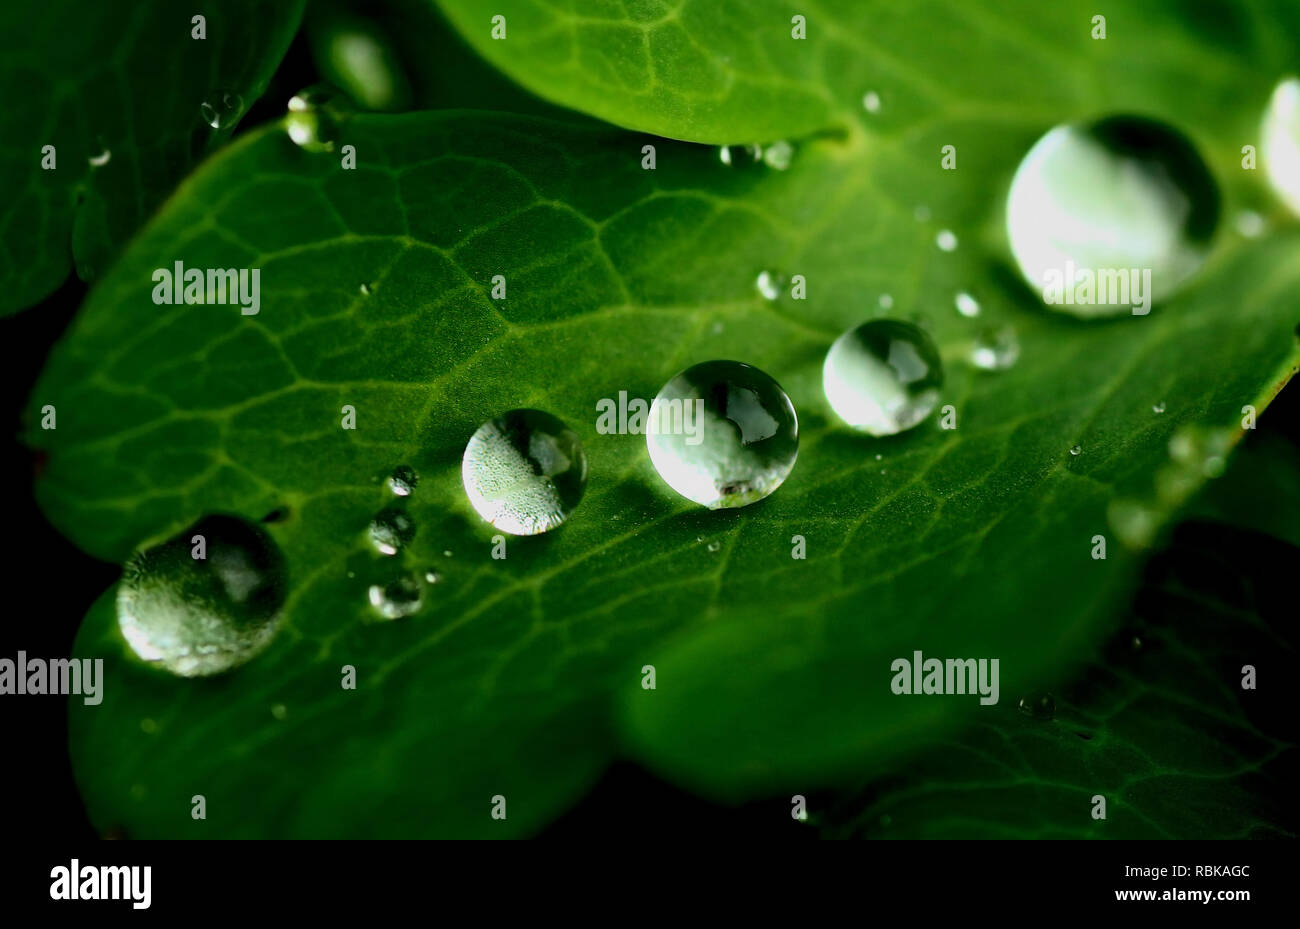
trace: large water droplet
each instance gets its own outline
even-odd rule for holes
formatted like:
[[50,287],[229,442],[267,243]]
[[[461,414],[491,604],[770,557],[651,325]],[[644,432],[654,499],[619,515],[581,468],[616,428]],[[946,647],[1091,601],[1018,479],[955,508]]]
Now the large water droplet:
[[1022,712],[1036,719],[1043,720],[1050,720],[1055,717],[1056,709],[1055,699],[1050,693],[1038,692],[1022,698],[1019,702],[1019,707]]
[[700,363],[677,374],[660,389],[651,407],[646,432],[647,445],[653,465],[666,483],[682,496],[712,509],[744,506],[764,498],[777,489],[792,470],[798,453],[798,423],[790,398],[775,380],[758,368],[735,361],[719,360]]
[[498,529],[514,535],[533,535],[551,530],[566,521],[583,496],[587,475],[586,457],[579,436],[556,417],[543,411],[524,409],[510,411],[482,425],[471,438],[463,454],[462,481],[471,504],[479,515]]
[[262,527],[233,516],[207,516],[166,542],[137,551],[126,563],[116,597],[118,622],[125,639],[139,657],[182,677],[218,674],[250,660],[272,641],[287,590],[287,567],[280,550]]
[[415,470],[409,465],[399,465],[390,476],[387,481],[387,486],[393,494],[404,497],[411,495],[418,483],[419,477]]
[[368,598],[370,605],[381,618],[390,620],[407,617],[419,611],[422,607],[424,586],[417,577],[402,577],[385,584],[374,584],[369,587]]
[[314,152],[325,152],[332,151],[338,136],[338,116],[343,104],[338,91],[327,84],[316,84],[299,92],[289,100],[285,122],[287,132],[292,141],[304,150]]
[[1142,117],[1118,116],[1087,124],[1058,126],[1039,139],[1022,161],[1012,182],[1007,205],[1007,229],[1012,250],[1024,277],[1053,308],[1084,317],[1130,312],[1134,306],[1164,300],[1202,265],[1219,217],[1219,194],[1213,178],[1193,144],[1177,130]]
[[238,93],[228,90],[215,90],[200,105],[200,113],[204,121],[215,130],[229,127],[243,114],[243,99]]
[[823,385],[827,399],[835,413],[852,428],[877,436],[891,435],[913,427],[926,418],[937,404],[943,380],[942,365],[938,351],[929,335],[913,323],[898,320],[880,319],[870,321],[841,335],[828,351],[823,368]]
[[991,371],[1001,371],[1013,367],[1020,355],[1020,346],[1015,329],[1009,325],[995,328],[989,328],[981,331],[973,344],[970,357],[973,364],[980,369]]
[[1296,213],[1300,215],[1300,78],[1292,77],[1281,82],[1272,95],[1265,115],[1262,132],[1261,154],[1269,181],[1278,196]]
[[372,543],[379,552],[385,555],[395,555],[414,539],[416,531],[415,523],[407,513],[394,507],[382,509],[372,520],[368,529]]

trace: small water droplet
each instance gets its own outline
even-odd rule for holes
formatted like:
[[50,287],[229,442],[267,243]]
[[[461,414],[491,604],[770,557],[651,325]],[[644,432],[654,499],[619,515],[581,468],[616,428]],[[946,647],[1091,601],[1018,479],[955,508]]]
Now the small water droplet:
[[950,230],[944,229],[938,232],[936,236],[936,244],[943,252],[952,252],[956,250],[959,244],[957,236]]
[[677,493],[710,509],[746,506],[767,496],[778,488],[793,468],[798,450],[798,421],[788,395],[774,379],[756,367],[735,361],[717,360],[694,365],[671,378],[655,396],[647,422],[646,439],[652,463],[665,482]]
[[1076,444],[1070,448],[1069,452],[1071,456],[1079,456],[1082,450],[1080,445]]
[[368,296],[373,293],[374,287],[371,283],[363,282],[359,288],[361,295]]
[[1039,139],[1019,165],[1009,191],[1006,223],[1011,248],[1023,276],[1051,308],[1084,317],[1132,312],[1133,308],[1161,302],[1199,269],[1205,259],[1219,216],[1219,193],[1212,175],[1193,144],[1176,129],[1143,117],[1115,116],[1089,123],[1058,126]]
[[288,714],[287,707],[283,704],[276,704],[271,707],[271,715],[277,720],[285,720]]
[[230,127],[243,113],[243,99],[238,93],[228,90],[214,90],[200,105],[200,113],[204,121],[214,129],[221,129]]
[[1300,214],[1300,78],[1289,77],[1278,84],[1271,96],[1264,118],[1260,153],[1271,185],[1276,193],[1295,213]]
[[1238,234],[1245,238],[1257,238],[1263,234],[1267,225],[1265,219],[1256,211],[1244,210],[1237,213],[1234,224]]
[[939,353],[931,337],[916,324],[899,320],[880,319],[867,322],[841,335],[828,351],[823,368],[823,386],[828,402],[836,414],[852,428],[876,436],[892,435],[912,428],[929,416],[938,402],[944,375]]
[[1009,325],[982,330],[973,344],[971,352],[971,361],[978,368],[989,371],[1002,371],[1014,366],[1020,356],[1020,346],[1015,329]]
[[447,558],[453,557],[453,551],[448,549],[443,551],[443,556]]
[[917,222],[928,222],[931,217],[931,211],[929,207],[925,205],[917,205],[914,209],[914,217]]
[[512,410],[483,424],[470,439],[462,459],[463,486],[475,511],[496,528],[514,535],[533,535],[551,530],[565,522],[583,497],[587,476],[587,461],[579,436],[556,417],[540,410]]
[[431,585],[439,583],[442,579],[442,575],[438,572],[433,570],[429,570],[424,573],[425,582]]
[[1019,702],[1019,709],[1025,714],[1039,720],[1049,720],[1054,719],[1056,712],[1055,698],[1048,692],[1037,692],[1022,698]]
[[391,507],[381,510],[372,520],[369,527],[370,538],[375,548],[384,555],[394,555],[412,541],[416,532],[416,525],[409,515],[400,509]]
[[980,304],[969,293],[963,292],[959,292],[955,298],[955,305],[959,313],[963,316],[969,318],[977,317],[980,313],[981,309]]
[[415,470],[409,465],[399,465],[387,479],[387,486],[394,495],[404,497],[411,495],[418,483],[419,477]]
[[760,294],[769,301],[775,301],[780,297],[782,288],[784,284],[784,278],[764,269],[756,278],[756,286]]
[[892,309],[894,305],[894,297],[890,294],[886,293],[880,295],[878,302],[880,308],[887,310]]
[[368,599],[370,604],[381,618],[391,620],[410,616],[419,611],[423,604],[423,586],[416,578],[402,577],[385,584],[372,584],[368,591]]
[[717,321],[712,324],[712,334],[717,335],[724,333],[724,325],[721,321]]
[[881,453],[877,453],[875,456],[875,460],[880,461],[883,457]]
[[712,553],[719,551],[721,547],[721,543],[716,540],[709,542],[706,547],[708,551]]
[[[171,539],[136,552],[126,563],[116,597],[118,623],[127,642],[140,658],[180,676],[191,677],[222,673],[251,659],[273,640],[287,589],[287,566],[280,550],[261,526],[233,516],[216,515],[205,517]],[[202,550],[194,536],[203,536]],[[201,551],[206,557],[194,558],[194,551]]]
[[1130,646],[1133,651],[1140,651],[1144,646],[1144,642],[1139,636],[1135,635],[1131,637]]
[[763,151],[762,157],[765,164],[774,170],[783,171],[787,170],[791,165],[794,152],[793,146],[785,140],[779,140],[767,146]]
[[863,107],[868,113],[875,114],[880,112],[882,104],[881,98],[878,92],[874,91],[870,91],[864,94],[863,101]]
[[1165,402],[1161,401],[1153,405],[1152,408],[1153,413],[1158,414],[1163,414],[1166,410],[1166,406]]
[[286,130],[291,140],[302,149],[313,152],[326,152],[333,151],[338,135],[338,120],[343,108],[343,100],[338,91],[327,84],[316,84],[301,91],[289,100],[285,121]]
[[111,152],[101,137],[96,139],[97,147],[95,153],[91,154],[87,159],[90,166],[96,168],[101,167],[109,163],[111,159]]

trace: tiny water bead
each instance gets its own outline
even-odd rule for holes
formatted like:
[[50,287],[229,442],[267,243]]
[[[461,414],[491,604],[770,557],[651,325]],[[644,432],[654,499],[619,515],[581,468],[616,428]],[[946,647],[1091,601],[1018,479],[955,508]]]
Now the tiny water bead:
[[415,523],[409,515],[400,509],[391,507],[381,510],[372,520],[369,527],[370,538],[376,550],[385,555],[395,555],[413,540],[416,532]]
[[1020,355],[1020,346],[1015,329],[1010,326],[983,329],[976,338],[971,350],[971,362],[975,367],[988,371],[999,371],[1006,370],[1014,366]]
[[416,614],[423,605],[424,600],[423,593],[424,587],[419,579],[412,577],[403,577],[384,584],[372,584],[368,591],[368,599],[371,606],[381,618],[389,620],[407,617]]
[[973,296],[965,292],[959,292],[955,298],[955,305],[959,313],[963,316],[969,318],[977,317],[980,313],[981,309],[980,305]]
[[874,91],[868,91],[863,98],[863,107],[866,112],[873,114],[879,113],[882,105],[882,101],[878,92]]
[[262,527],[234,516],[214,515],[203,518],[184,531],[155,546],[139,550],[126,562],[116,595],[117,619],[124,638],[140,658],[185,678],[217,674],[245,663],[266,647],[274,637],[287,592],[287,566],[281,551]]
[[1300,214],[1300,78],[1291,77],[1281,82],[1273,92],[1265,115],[1262,132],[1261,154],[1270,184],[1280,199],[1288,205],[1293,212]]
[[1051,130],[1038,140],[1018,166],[1008,197],[1006,223],[1011,249],[1024,277],[1051,307],[1086,318],[1127,312],[1167,298],[1203,265],[1218,221],[1220,206],[1216,183],[1194,145],[1176,129],[1142,117],[1119,115],[1084,124],[1061,125]]
[[894,297],[890,294],[886,293],[879,296],[878,303],[881,309],[890,310],[894,305]]
[[724,166],[736,166],[747,163],[755,163],[761,160],[763,153],[761,147],[757,145],[724,145],[719,148],[719,159]]
[[1042,692],[1037,692],[1022,698],[1019,702],[1019,708],[1021,712],[1035,719],[1042,720],[1049,720],[1054,719],[1056,712],[1055,698],[1050,693]]
[[677,374],[664,385],[652,403],[646,430],[646,441],[652,463],[665,482],[680,495],[711,509],[743,507],[772,494],[790,474],[798,454],[798,422],[789,397],[777,382],[757,367],[732,360],[715,360],[697,364]]
[[419,479],[418,475],[413,468],[408,465],[401,465],[396,468],[387,480],[387,486],[394,495],[403,497],[411,495],[418,483]]
[[823,386],[828,402],[836,414],[851,428],[876,436],[892,435],[913,427],[926,418],[937,405],[943,380],[942,365],[938,351],[931,337],[917,325],[902,320],[880,319],[870,321],[841,335],[828,351],[823,368]]
[[316,84],[301,91],[289,100],[285,122],[286,130],[291,140],[302,149],[313,152],[332,152],[338,135],[337,121],[342,101],[337,90],[326,84]]
[[555,416],[537,409],[512,410],[483,424],[469,440],[462,461],[462,481],[472,507],[484,519],[499,530],[515,535],[533,535],[552,530],[566,521],[582,498],[587,478],[587,458],[578,435]]
[[205,123],[214,129],[228,128],[243,114],[243,99],[238,93],[228,90],[216,90],[207,97],[200,105],[200,114]]
[[756,286],[761,296],[770,301],[774,301],[779,298],[785,282],[783,277],[772,272],[764,270],[756,277]]
[[936,236],[936,244],[943,252],[952,252],[956,250],[959,244],[957,236],[950,230],[944,229],[938,232]]
[[96,168],[107,165],[111,159],[111,150],[104,143],[102,139],[97,139],[97,146],[95,152],[88,157],[87,161],[90,166]]
[[1081,446],[1076,444],[1069,449],[1069,455],[1076,457],[1080,455],[1082,451]]
[[1153,413],[1158,414],[1163,414],[1166,410],[1166,403],[1162,401],[1152,405],[1152,409]]

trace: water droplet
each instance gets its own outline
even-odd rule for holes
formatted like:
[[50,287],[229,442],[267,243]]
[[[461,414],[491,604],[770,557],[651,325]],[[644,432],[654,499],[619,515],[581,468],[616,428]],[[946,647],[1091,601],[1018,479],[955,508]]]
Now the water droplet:
[[111,151],[101,138],[96,139],[97,148],[96,152],[88,157],[88,162],[90,166],[96,168],[101,167],[109,163],[111,159]]
[[1267,224],[1264,218],[1259,213],[1248,210],[1244,210],[1237,213],[1234,224],[1239,235],[1246,238],[1257,238],[1264,233]]
[[1135,635],[1131,637],[1130,646],[1133,651],[1139,651],[1145,646],[1143,641],[1139,636]]
[[868,91],[863,98],[863,107],[869,113],[875,114],[880,112],[882,104],[881,96],[875,91]]
[[1160,515],[1152,508],[1143,502],[1131,499],[1115,499],[1108,506],[1107,515],[1110,526],[1123,543],[1131,548],[1145,548],[1152,542],[1159,525]]
[[301,91],[289,100],[285,122],[286,130],[292,142],[307,151],[316,152],[333,151],[338,135],[338,118],[343,106],[341,97],[336,89],[326,84],[316,84]]
[[411,495],[418,483],[419,479],[418,475],[414,469],[408,465],[399,465],[393,472],[387,480],[387,486],[393,494],[404,497]]
[[1269,181],[1277,195],[1296,213],[1300,215],[1300,78],[1290,77],[1276,87],[1267,108],[1262,130],[1261,155]]
[[1050,720],[1054,718],[1056,713],[1056,706],[1054,698],[1050,693],[1038,692],[1020,699],[1019,704],[1020,712],[1039,720]]
[[886,293],[880,295],[878,303],[881,308],[887,310],[891,309],[894,305],[894,299],[891,294]]
[[883,458],[882,454],[878,453],[875,456],[875,460],[879,461]]
[[931,211],[929,207],[925,205],[917,205],[914,209],[914,217],[917,222],[928,222],[931,217]]
[[286,718],[288,713],[287,708],[284,704],[276,704],[271,707],[271,715],[277,720],[283,721]]
[[673,377],[661,388],[652,404],[646,430],[646,440],[651,460],[660,476],[675,492],[710,509],[740,507],[760,500],[776,490],[792,470],[798,453],[798,421],[788,395],[775,380],[758,368],[735,361],[717,360],[694,365]]
[[942,365],[937,348],[928,334],[914,323],[889,319],[871,320],[841,335],[828,351],[823,368],[823,385],[826,397],[835,413],[852,428],[877,436],[892,435],[913,427],[926,418],[937,405],[943,380]]
[[361,295],[368,296],[373,293],[374,287],[371,283],[363,282],[359,288]]
[[1079,456],[1082,450],[1080,445],[1076,444],[1070,448],[1069,452],[1071,456]]
[[370,604],[379,616],[389,620],[407,617],[419,611],[423,604],[423,586],[417,578],[403,577],[385,584],[374,584],[369,587],[368,596]]
[[230,127],[242,114],[243,110],[243,99],[238,93],[228,90],[215,90],[200,105],[200,113],[204,121],[214,129],[221,129]]
[[416,532],[415,523],[408,514],[399,509],[391,507],[381,510],[372,520],[369,527],[370,538],[375,548],[384,555],[394,555],[412,541]]
[[957,236],[950,230],[944,229],[938,232],[936,236],[936,244],[943,252],[952,252],[956,250],[959,244]]
[[1169,439],[1169,451],[1172,461],[1177,465],[1208,478],[1218,477],[1223,473],[1230,445],[1227,433],[1219,430],[1190,427],[1184,427],[1177,432]]
[[709,552],[713,553],[719,551],[721,547],[721,543],[716,540],[709,542],[706,547]]
[[466,446],[462,466],[463,485],[475,512],[498,529],[514,535],[534,535],[561,526],[581,500],[587,479],[587,460],[578,435],[553,415],[535,409],[512,410],[480,426]]
[[439,583],[443,578],[439,572],[432,570],[425,571],[424,577],[425,581],[430,585]]
[[1158,414],[1163,414],[1166,410],[1166,406],[1165,402],[1161,401],[1153,405],[1152,408],[1153,413]]
[[453,557],[453,553],[452,550],[443,550],[443,556],[447,558]]
[[1191,141],[1171,127],[1141,117],[1117,116],[1086,124],[1057,126],[1042,137],[1024,157],[1013,179],[1007,204],[1007,228],[1011,247],[1022,274],[1053,308],[1085,317],[1129,312],[1133,306],[1164,300],[1202,265],[1219,217],[1219,194],[1213,178]]
[[781,294],[781,290],[784,285],[784,277],[765,270],[757,276],[756,286],[760,294],[769,301],[777,300]]
[[[216,515],[205,517],[171,539],[134,553],[124,567],[116,598],[118,622],[125,639],[140,658],[183,677],[219,674],[251,659],[270,643],[277,629],[279,613],[287,592],[287,569],[283,554],[261,526],[233,516]],[[203,536],[203,558],[193,557],[199,543],[194,536]]]
[[982,330],[976,338],[971,351],[971,362],[980,369],[990,371],[999,371],[1011,368],[1018,360],[1020,353],[1020,346],[1015,329],[1010,325]]
[[978,316],[981,310],[980,304],[969,293],[963,292],[959,292],[955,298],[955,305],[959,313],[964,317],[971,318]]
[[728,145],[719,147],[719,158],[723,165],[730,166],[737,166],[748,163],[756,163],[762,159],[762,150],[759,145],[750,144],[748,145]]
[[787,170],[791,165],[794,152],[793,146],[788,142],[781,139],[767,146],[763,151],[762,157],[765,164],[774,170],[783,171]]

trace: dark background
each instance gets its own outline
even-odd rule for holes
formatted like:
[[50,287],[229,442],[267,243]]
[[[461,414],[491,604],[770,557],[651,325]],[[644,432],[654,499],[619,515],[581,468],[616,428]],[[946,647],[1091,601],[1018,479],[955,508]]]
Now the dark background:
[[[31,490],[38,461],[19,439],[27,399],[52,344],[64,333],[86,294],[87,287],[74,277],[43,303],[0,321],[0,375],[4,381],[3,485],[16,491],[7,512],[11,517],[5,574],[11,601],[0,627],[0,657],[14,658],[20,649],[34,657],[53,658],[69,656],[78,625],[93,601],[116,580],[119,567],[90,558],[51,528],[33,501]],[[591,793],[577,806],[542,833],[543,838],[564,840],[621,839],[668,833],[676,840],[724,838],[731,841],[815,838],[816,829],[792,821],[788,797],[736,808],[714,805],[672,787],[634,765],[622,761],[612,766]],[[67,746],[67,698],[17,695],[0,698],[0,718],[6,749],[0,762],[9,783],[3,794],[10,802],[3,819],[5,833],[70,843],[95,838],[72,777]],[[267,91],[241,123],[240,133],[280,116],[293,93],[319,80],[302,34],[295,41]],[[1300,392],[1292,387],[1269,406],[1250,442],[1278,432],[1300,444]],[[1231,546],[1265,572],[1279,547],[1271,541],[1235,532]],[[1293,581],[1297,567],[1293,549],[1275,566]],[[1279,607],[1295,612],[1290,584],[1278,586]]]

